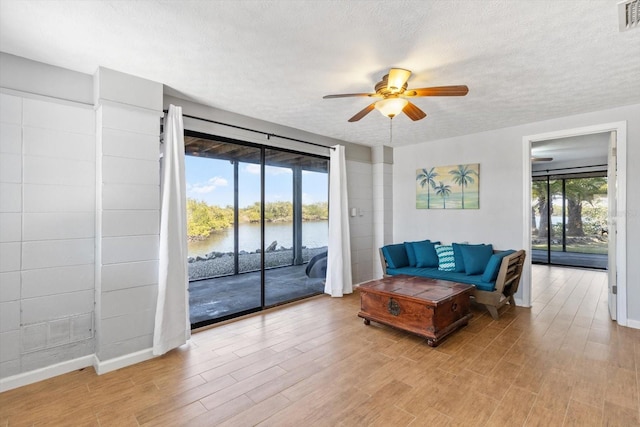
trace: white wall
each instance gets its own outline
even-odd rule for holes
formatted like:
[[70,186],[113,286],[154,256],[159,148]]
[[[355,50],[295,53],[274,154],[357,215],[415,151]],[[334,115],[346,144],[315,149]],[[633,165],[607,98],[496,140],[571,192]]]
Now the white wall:
[[[346,161],[347,179],[347,188],[349,204],[349,221],[351,240],[351,252],[352,274],[353,283],[358,284],[369,280],[373,278],[374,267],[372,253],[374,247],[373,224],[373,193],[372,164],[356,161]],[[351,215],[352,209],[356,209],[356,216]]]
[[[393,182],[394,204],[394,242],[427,238],[446,243],[464,241],[472,243],[492,243],[495,247],[503,249],[518,247],[521,243],[522,229],[521,209],[522,205],[520,164],[522,160],[521,149],[521,137],[514,133],[499,138],[494,135],[483,135],[467,136],[405,147],[396,148],[394,152]],[[480,163],[480,210],[437,209],[416,209],[416,170],[436,166],[446,166],[469,163]]]
[[51,99],[0,93],[0,365],[0,379],[88,355],[94,353],[94,268],[95,222],[95,114],[90,106]]
[[9,88],[29,94],[44,96],[53,99],[71,101],[88,105],[93,105],[93,79],[91,75],[72,71],[44,63],[33,61],[20,57],[0,52],[0,62],[2,69],[0,76],[0,87]]
[[394,208],[393,201],[393,148],[386,146],[372,147],[372,175],[373,185],[372,189],[373,207],[373,244],[371,255],[373,262],[373,277],[381,277],[383,273],[379,250],[382,246],[393,243],[393,212]]
[[[524,186],[522,164],[524,158],[522,141],[524,136],[614,122],[627,121],[627,166],[640,163],[640,104],[562,118],[398,148],[394,152],[393,182],[394,206],[394,240],[398,242],[420,238],[429,238],[450,242],[466,240],[475,243],[488,242],[501,249],[521,247],[525,226],[522,219],[524,202],[522,192]],[[415,208],[415,169],[431,166],[444,166],[464,163],[480,163],[480,210],[419,210]],[[640,265],[635,260],[640,259],[640,204],[637,190],[640,186],[640,175],[630,171],[627,175],[627,210],[626,214],[627,230],[627,311],[630,326],[640,327]]]
[[95,78],[0,52],[0,391],[91,365],[104,372],[151,357],[151,349],[157,288],[159,201],[159,140],[163,85],[102,68]]
[[101,67],[95,75],[95,99],[98,128],[96,136],[98,173],[97,222],[98,249],[96,263],[96,306],[97,340],[96,357],[101,362],[143,351],[148,351],[152,346],[158,283],[160,189],[159,137],[162,102],[162,85]]

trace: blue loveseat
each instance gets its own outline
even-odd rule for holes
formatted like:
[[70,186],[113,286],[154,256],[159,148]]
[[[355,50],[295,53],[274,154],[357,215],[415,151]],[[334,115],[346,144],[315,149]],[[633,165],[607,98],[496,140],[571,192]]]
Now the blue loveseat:
[[383,246],[379,250],[384,276],[403,274],[451,281],[473,285],[475,301],[486,306],[492,317],[498,319],[498,309],[508,303],[515,306],[514,295],[518,288],[525,257],[525,250],[494,250],[491,244],[472,245],[464,243],[453,243],[449,245],[424,240]]

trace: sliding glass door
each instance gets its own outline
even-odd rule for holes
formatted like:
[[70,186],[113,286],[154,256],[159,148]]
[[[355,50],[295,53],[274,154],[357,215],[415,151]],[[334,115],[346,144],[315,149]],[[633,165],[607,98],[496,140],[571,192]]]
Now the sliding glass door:
[[[312,274],[306,269],[313,256],[325,253],[328,237],[328,159],[321,157],[265,147],[187,131],[185,136],[189,250],[189,287],[191,324],[194,328],[290,301],[321,293],[324,287],[322,263],[315,262]],[[311,240],[305,238],[307,228],[313,236]],[[305,225],[314,223],[315,228]]]
[[[326,250],[328,239],[328,160],[300,154],[265,148],[265,244],[269,244],[265,250],[265,300],[268,307],[324,292],[324,275],[315,271],[321,271],[322,265],[326,265]],[[305,265],[316,255],[313,265]]]
[[608,238],[607,221],[607,181],[605,173],[585,173],[568,175],[533,177],[532,182],[532,260],[536,263],[607,269]]
[[187,188],[188,259],[190,311],[191,325],[197,327],[210,323],[212,319],[221,320],[260,309],[262,305],[261,277],[260,272],[262,263],[261,242],[261,211],[260,148],[246,146],[194,137],[186,137],[185,169]]

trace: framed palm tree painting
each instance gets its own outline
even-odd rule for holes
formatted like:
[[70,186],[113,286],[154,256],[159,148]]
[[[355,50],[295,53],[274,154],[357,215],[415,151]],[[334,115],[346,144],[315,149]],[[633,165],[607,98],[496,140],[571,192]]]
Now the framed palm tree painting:
[[416,170],[416,209],[479,209],[479,164],[462,164],[460,165],[429,167]]

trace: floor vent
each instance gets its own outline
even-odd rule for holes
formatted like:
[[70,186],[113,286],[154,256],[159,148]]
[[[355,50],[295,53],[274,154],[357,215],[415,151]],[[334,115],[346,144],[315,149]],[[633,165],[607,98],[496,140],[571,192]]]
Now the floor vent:
[[626,0],[618,3],[619,21],[619,28],[621,32],[631,29],[640,27],[638,23],[640,16],[640,0]]

